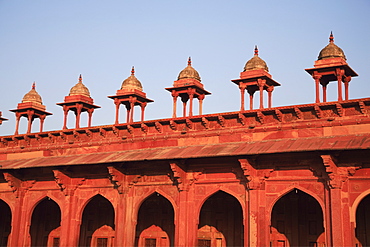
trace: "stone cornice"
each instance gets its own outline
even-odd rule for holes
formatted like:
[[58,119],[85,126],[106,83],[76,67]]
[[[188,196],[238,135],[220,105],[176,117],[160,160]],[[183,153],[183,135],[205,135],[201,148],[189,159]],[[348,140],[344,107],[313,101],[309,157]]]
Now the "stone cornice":
[[97,126],[86,128],[64,130],[18,135],[4,136],[0,137],[0,155],[3,154],[54,150],[62,148],[78,148],[100,145],[109,145],[126,142],[130,143],[141,142],[148,140],[167,140],[171,138],[191,138],[204,136],[206,137],[224,135],[229,135],[233,133],[246,133],[273,132],[285,130],[316,128],[364,124],[369,124],[370,98],[365,98],[340,102],[330,102],[280,107],[243,111],[175,118],[153,120],[128,124]]

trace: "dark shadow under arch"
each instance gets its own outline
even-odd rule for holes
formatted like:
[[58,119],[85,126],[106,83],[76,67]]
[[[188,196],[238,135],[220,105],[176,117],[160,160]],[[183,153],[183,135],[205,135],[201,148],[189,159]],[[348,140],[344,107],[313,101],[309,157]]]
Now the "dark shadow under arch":
[[361,246],[365,247],[366,246],[370,246],[370,195],[367,195],[366,197],[362,199],[356,211],[356,237]]
[[[225,238],[226,242],[226,246],[244,246],[243,214],[241,205],[237,199],[231,195],[227,193],[222,191],[218,191],[207,199],[204,203],[201,209],[199,217],[199,224],[198,229],[204,229],[203,226],[209,226],[211,230],[214,228],[221,233],[222,233]],[[198,241],[204,241],[202,238]],[[215,241],[215,247],[217,244]]]
[[172,205],[169,200],[164,197],[156,192],[146,198],[143,203],[142,203],[138,212],[138,217],[136,229],[135,240],[135,246],[138,246],[140,234],[145,230],[150,228],[152,225],[159,227],[168,235],[170,241],[170,246],[174,246],[174,210]]
[[0,247],[7,246],[8,239],[11,229],[11,210],[7,203],[0,199]]
[[92,237],[95,231],[105,225],[110,226],[114,231],[115,227],[114,223],[115,215],[113,205],[104,197],[100,195],[95,195],[89,202],[83,210],[81,227],[80,228],[80,237],[79,246],[90,246],[91,244]]
[[37,205],[33,211],[31,221],[30,231],[31,241],[31,246],[39,247],[42,246],[47,246],[48,238],[50,232],[60,226],[61,218],[61,211],[58,204],[54,201],[48,197],[40,201]]
[[320,246],[325,242],[324,238],[323,215],[321,207],[315,198],[300,190],[294,188],[294,190],[286,194],[277,201],[272,210],[270,235],[271,246]]

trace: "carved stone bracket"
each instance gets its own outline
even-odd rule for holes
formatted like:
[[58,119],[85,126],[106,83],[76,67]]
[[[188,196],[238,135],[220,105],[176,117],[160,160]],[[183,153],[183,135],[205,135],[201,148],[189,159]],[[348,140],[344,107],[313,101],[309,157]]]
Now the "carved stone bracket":
[[99,132],[102,137],[106,137],[106,130],[103,128],[99,128]]
[[296,115],[298,119],[303,119],[303,114],[301,110],[297,107],[295,107],[294,110]]
[[163,127],[161,123],[159,122],[155,122],[155,129],[160,133],[164,132],[163,131]]
[[322,111],[320,107],[316,105],[315,104],[314,108],[317,118],[321,118],[322,116]]
[[188,129],[193,129],[194,128],[194,124],[193,123],[190,119],[186,119],[185,122],[186,125]]
[[264,123],[264,114],[262,112],[258,111],[257,113],[257,117],[258,121],[262,124]]
[[127,127],[127,131],[131,134],[133,134],[134,130],[134,128],[130,125],[128,123]]
[[360,168],[359,166],[339,167],[338,166],[336,159],[331,155],[321,155],[325,169],[326,172],[328,177],[328,186],[332,189],[342,189],[343,183],[347,181],[348,177],[354,175],[356,170]]
[[177,124],[174,120],[170,120],[170,123],[169,124],[171,129],[175,131],[177,130]]
[[246,116],[245,118],[244,114],[240,113],[238,115],[238,119],[240,123],[244,126],[246,123]]
[[277,118],[281,123],[283,118],[283,113],[279,110],[277,109],[275,110],[275,114]]
[[219,123],[221,127],[225,127],[225,118],[223,116],[219,115],[218,116],[218,123]]
[[145,123],[141,123],[141,130],[146,134],[148,132],[149,128]]
[[340,117],[344,116],[343,115],[343,108],[341,104],[337,103],[336,106],[337,112]]
[[82,185],[85,180],[85,178],[72,178],[68,176],[62,172],[58,170],[53,170],[54,175],[56,183],[60,188],[62,192],[63,192],[65,196],[72,196],[77,188],[81,185]]
[[365,114],[366,112],[365,105],[363,101],[360,101],[359,103],[358,101],[359,107],[361,114]]
[[129,189],[133,187],[139,180],[142,177],[139,175],[127,175],[122,172],[116,168],[112,166],[110,166],[106,168],[108,168],[109,178],[110,180],[117,190],[119,194],[124,194],[128,193]]
[[170,165],[170,167],[172,171],[172,176],[170,176],[178,188],[179,191],[188,190],[188,185],[186,179],[186,172],[175,162],[171,162]]
[[256,163],[255,159],[239,159],[240,166],[243,172],[243,174],[247,182],[247,186],[249,190],[254,190],[261,189],[264,184],[265,180],[270,177],[271,172],[273,172],[273,169],[268,169],[258,170],[254,167]]
[[203,126],[204,126],[204,128],[208,129],[209,127],[209,120],[207,118],[203,117],[202,117],[201,121]]
[[190,171],[188,172],[183,169],[177,162],[171,162],[170,164],[170,168],[172,172],[173,173],[168,175],[177,187],[180,192],[183,191],[188,191],[190,187],[194,182],[198,180],[198,179],[203,173],[202,171],[198,171],[196,172]]
[[113,134],[117,137],[120,137],[120,133],[119,129],[115,126],[113,126],[112,129]]
[[9,173],[4,172],[3,175],[9,186],[12,190],[16,197],[17,199],[20,195],[24,195],[33,185],[36,181],[36,180],[23,181],[17,178],[11,174]]

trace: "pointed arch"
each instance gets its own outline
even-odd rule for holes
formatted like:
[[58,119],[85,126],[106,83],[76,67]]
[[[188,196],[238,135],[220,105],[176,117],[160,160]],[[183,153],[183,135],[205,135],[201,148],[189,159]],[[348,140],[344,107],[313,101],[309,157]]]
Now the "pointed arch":
[[322,207],[315,197],[299,189],[295,188],[287,191],[281,196],[278,199],[273,205],[270,215],[270,224],[271,228],[270,233],[270,241],[273,246],[283,245],[286,246],[322,246],[325,242],[324,216]]
[[12,213],[10,207],[4,200],[0,199],[0,246],[7,246],[8,242],[8,240],[11,230]]
[[[222,190],[218,190],[207,197],[200,209],[199,213],[198,234],[198,244],[202,244],[205,240],[212,246],[218,246],[218,244],[229,246],[244,246],[244,224],[243,209],[241,203],[236,197]],[[216,236],[225,236],[220,238]],[[205,232],[206,229],[210,232]]]
[[111,227],[114,231],[115,227],[115,211],[112,203],[105,197],[100,194],[97,194],[87,200],[82,208],[83,208],[81,216],[80,235],[79,246],[90,246],[94,232],[104,225]]
[[[174,243],[174,236],[175,228],[174,219],[175,211],[173,205],[169,199],[165,197],[157,191],[151,193],[139,204],[137,214],[137,221],[135,235],[135,246],[139,246],[139,243],[144,243],[152,231],[153,236],[157,236],[159,238],[156,240],[152,240],[158,243],[165,240],[160,240],[160,238],[164,238],[168,236],[169,240],[168,241],[172,247]],[[158,231],[158,226],[162,230]]]
[[370,214],[369,210],[370,206],[370,194],[365,195],[367,196],[362,197],[360,201],[357,205],[356,212],[356,220],[354,226],[355,226],[356,246],[369,246],[370,244]]
[[44,196],[35,206],[32,211],[31,222],[29,232],[31,239],[31,246],[47,246],[49,235],[56,228],[60,227],[61,221],[61,211],[59,205],[52,199],[50,197]]
[[[279,201],[282,197],[291,192],[295,190],[299,190],[307,194],[315,199],[319,204],[323,213],[325,213],[325,207],[324,203],[320,197],[303,187],[298,185],[293,185],[295,186],[290,186],[279,192],[279,195],[266,207],[270,216],[273,208],[277,201]],[[325,217],[324,218],[325,220]],[[270,219],[271,221],[271,218]]]
[[116,209],[114,205],[104,194],[100,193],[93,193],[78,206],[77,211],[78,219],[81,220],[82,220],[82,215],[84,210],[89,203],[94,197],[99,196],[103,197],[105,199],[111,203],[111,204],[115,211]]
[[197,213],[199,216],[202,207],[207,200],[215,194],[221,191],[222,192],[226,193],[235,198],[239,203],[242,209],[243,215],[245,218],[245,204],[237,194],[232,191],[228,190],[224,188],[222,189],[214,189],[214,190],[210,192],[198,203],[197,208]]
[[[27,200],[29,201],[29,205],[32,205],[27,209],[29,210],[27,215],[29,215],[29,222],[31,222],[31,219],[32,213],[39,204],[41,202],[44,200],[51,200],[55,202],[58,206],[60,208],[61,208],[59,200],[55,196],[51,195],[46,194],[48,193],[43,193],[43,194],[35,198],[31,201],[32,200]],[[63,212],[61,210],[61,218]]]
[[[351,207],[350,217],[350,221],[355,223],[356,224],[356,212],[358,207],[361,202],[366,196],[370,195],[370,189],[363,191],[358,197],[357,195],[357,197],[354,201]],[[354,226],[356,227],[356,225]]]
[[174,199],[162,190],[158,189],[160,188],[154,188],[156,189],[152,189],[148,192],[141,196],[136,201],[133,212],[133,220],[136,220],[138,215],[139,210],[144,201],[151,196],[156,193],[162,196],[170,202],[174,211],[174,215],[176,219],[176,217],[178,209],[178,207]]

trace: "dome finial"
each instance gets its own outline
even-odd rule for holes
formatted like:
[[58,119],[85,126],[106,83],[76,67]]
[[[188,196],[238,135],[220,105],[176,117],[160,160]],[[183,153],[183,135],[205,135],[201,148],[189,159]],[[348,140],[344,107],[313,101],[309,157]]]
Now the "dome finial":
[[332,30],[329,38],[329,42],[331,43],[334,43],[334,37],[332,32]]
[[33,90],[35,90],[36,84],[37,83],[33,82],[32,87]]
[[188,66],[191,66],[191,57],[189,55],[188,62]]
[[254,54],[256,56],[258,56],[258,49],[257,45],[255,45]]
[[82,83],[82,75],[80,73],[79,79],[79,83]]
[[131,75],[134,75],[135,73],[134,65],[133,67],[132,65]]

